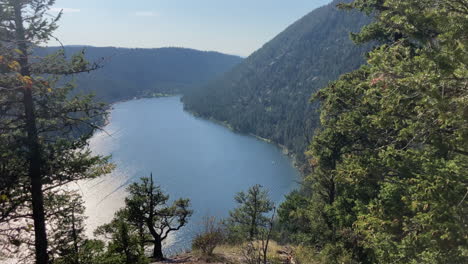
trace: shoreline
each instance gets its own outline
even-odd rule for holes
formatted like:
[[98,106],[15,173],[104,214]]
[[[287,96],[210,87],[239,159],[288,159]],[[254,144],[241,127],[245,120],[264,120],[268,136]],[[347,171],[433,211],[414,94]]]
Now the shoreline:
[[103,127],[107,126],[110,122],[110,113],[112,110],[114,105],[119,103],[123,103],[135,100],[147,99],[158,98],[170,97],[183,96],[180,94],[170,94],[156,93],[150,96],[141,96],[135,97],[128,99],[123,99],[113,102],[109,103],[105,103],[107,104],[106,114],[107,114],[103,121],[102,127]]
[[188,113],[197,118],[198,118],[212,122],[222,126],[230,130],[231,132],[243,135],[245,135],[253,137],[261,141],[274,145],[279,148],[282,152],[282,154],[286,156],[290,159],[291,163],[292,166],[296,169],[297,169],[301,177],[305,177],[301,171],[299,162],[298,162],[296,154],[295,154],[285,146],[275,142],[269,139],[256,135],[252,133],[242,133],[234,129],[230,124],[225,121],[221,121],[213,118],[211,117],[207,118],[202,116],[197,113],[186,108],[184,103],[184,108],[183,110]]
[[[285,146],[281,144],[275,142],[269,139],[256,135],[252,133],[242,133],[233,128],[230,124],[225,121],[221,121],[210,117],[208,118],[204,117],[197,113],[186,108],[183,100],[180,100],[183,106],[183,111],[188,113],[194,117],[209,121],[222,126],[228,129],[232,132],[237,134],[250,136],[255,138],[261,141],[274,145],[280,149],[283,155],[287,156],[290,160],[292,166],[297,169],[301,177],[305,177],[301,171],[300,165],[297,159],[297,155]],[[178,97],[182,98],[183,94],[166,94],[158,93],[151,96],[144,96],[134,97],[130,99],[124,99],[108,104],[109,107],[106,111],[108,114],[104,120],[102,127],[107,126],[110,122],[110,112],[113,108],[114,104],[122,103],[135,100],[148,99],[170,97]]]

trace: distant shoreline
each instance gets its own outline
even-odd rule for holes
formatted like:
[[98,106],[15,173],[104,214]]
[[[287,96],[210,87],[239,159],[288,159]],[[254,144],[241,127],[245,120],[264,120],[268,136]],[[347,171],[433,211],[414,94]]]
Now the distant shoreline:
[[188,113],[189,113],[195,117],[209,121],[220,125],[228,129],[234,133],[254,137],[259,140],[276,146],[281,149],[282,153],[290,159],[293,167],[298,170],[301,175],[303,174],[300,169],[299,164],[297,160],[297,156],[289,149],[285,146],[275,142],[269,139],[256,135],[252,133],[244,133],[240,132],[233,128],[230,124],[225,121],[221,121],[213,118],[212,117],[208,118],[202,116],[195,112],[185,108],[185,103],[184,105],[184,111]]
[[123,103],[135,100],[147,99],[158,98],[170,97],[183,96],[180,94],[169,94],[159,93],[155,93],[151,95],[140,96],[134,97],[130,99],[123,99],[110,103],[107,104],[107,107],[106,112],[107,116],[104,118],[102,126],[103,127],[107,126],[110,122],[110,113],[112,110],[114,105],[116,104]]
[[[220,121],[213,118],[207,118],[202,116],[195,112],[188,110],[182,100],[180,100],[183,105],[183,111],[188,113],[197,118],[209,121],[222,126],[230,130],[231,132],[239,134],[253,137],[261,141],[277,146],[282,151],[283,155],[287,156],[290,160],[293,167],[302,175],[296,155],[289,149],[285,146],[277,143],[269,139],[261,137],[252,133],[243,133],[236,130],[228,123],[224,121]],[[184,95],[180,94],[170,94],[156,93],[149,96],[142,96],[136,97],[129,99],[125,99],[114,102],[109,104],[109,108],[107,110],[108,114],[104,121],[103,127],[107,126],[110,122],[110,112],[113,108],[114,104],[122,103],[135,100],[148,99],[170,97],[178,97],[180,98]]]

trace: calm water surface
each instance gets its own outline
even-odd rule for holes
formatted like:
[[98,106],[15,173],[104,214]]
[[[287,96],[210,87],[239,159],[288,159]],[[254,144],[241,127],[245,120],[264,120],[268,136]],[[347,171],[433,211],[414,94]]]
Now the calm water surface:
[[226,217],[235,204],[233,198],[236,193],[258,183],[269,189],[272,199],[278,203],[284,199],[284,195],[294,188],[299,177],[297,170],[291,166],[291,161],[277,147],[252,137],[234,133],[224,127],[209,121],[197,118],[184,111],[179,97],[161,98],[136,100],[115,104],[110,117],[110,122],[105,128],[107,133],[99,132],[91,140],[91,148],[97,154],[112,155],[112,160],[117,166],[116,170],[111,174],[96,180],[79,183],[80,189],[85,198],[88,230],[89,235],[98,226],[111,220],[115,211],[123,206],[126,186],[142,177],[149,176],[152,171],[155,180],[170,196],[171,200],[182,197],[191,199],[192,207],[195,212],[189,225],[174,235],[166,244],[166,250],[172,251],[180,250],[190,245],[190,239],[197,231],[204,216]]

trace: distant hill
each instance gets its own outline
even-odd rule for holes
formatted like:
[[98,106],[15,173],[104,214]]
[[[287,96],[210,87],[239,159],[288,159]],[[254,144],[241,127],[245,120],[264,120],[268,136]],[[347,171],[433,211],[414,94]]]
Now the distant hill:
[[363,56],[370,47],[357,47],[349,38],[349,32],[357,32],[364,25],[370,22],[370,18],[356,12],[339,11],[336,7],[340,0],[316,9],[292,25],[222,77],[199,89],[188,92],[183,98],[186,108],[204,117],[216,119],[230,124],[235,130],[245,133],[251,133],[283,145],[301,157],[308,143],[308,136],[311,136],[318,123],[317,105],[309,103],[310,96],[319,89],[327,85],[329,81],[337,79],[341,74],[354,70],[364,63]]
[[[212,52],[208,52],[182,48],[134,49],[107,47],[75,46],[65,46],[66,56],[68,56],[85,49],[86,58],[91,62],[102,61],[102,68],[87,74],[81,74],[76,77],[77,87],[75,92],[84,93],[94,92],[98,100],[112,102],[150,94],[159,93],[182,94],[192,89],[199,87],[220,76],[242,61],[241,57]],[[38,54],[52,53],[59,47],[40,48]]]

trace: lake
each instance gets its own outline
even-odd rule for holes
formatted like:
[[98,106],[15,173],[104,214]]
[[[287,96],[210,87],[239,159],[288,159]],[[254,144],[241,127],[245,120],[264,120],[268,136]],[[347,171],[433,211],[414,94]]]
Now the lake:
[[79,183],[79,187],[84,197],[86,207],[88,235],[98,226],[108,222],[112,219],[114,212],[123,206],[126,186],[142,177],[147,177],[152,173],[156,183],[174,199],[181,198],[190,198],[194,212],[189,225],[173,235],[166,243],[166,252],[174,252],[189,247],[191,238],[197,231],[204,216],[226,217],[231,209],[235,207],[234,197],[237,192],[245,190],[255,184],[261,184],[269,190],[272,200],[278,203],[296,186],[299,179],[299,173],[292,165],[291,160],[276,146],[252,137],[235,133],[216,123],[195,117],[184,111],[179,96],[136,100],[115,104],[111,110],[109,122],[104,132],[97,132],[89,142],[93,153],[104,155],[112,155],[112,162],[118,166],[113,173],[92,181]]

